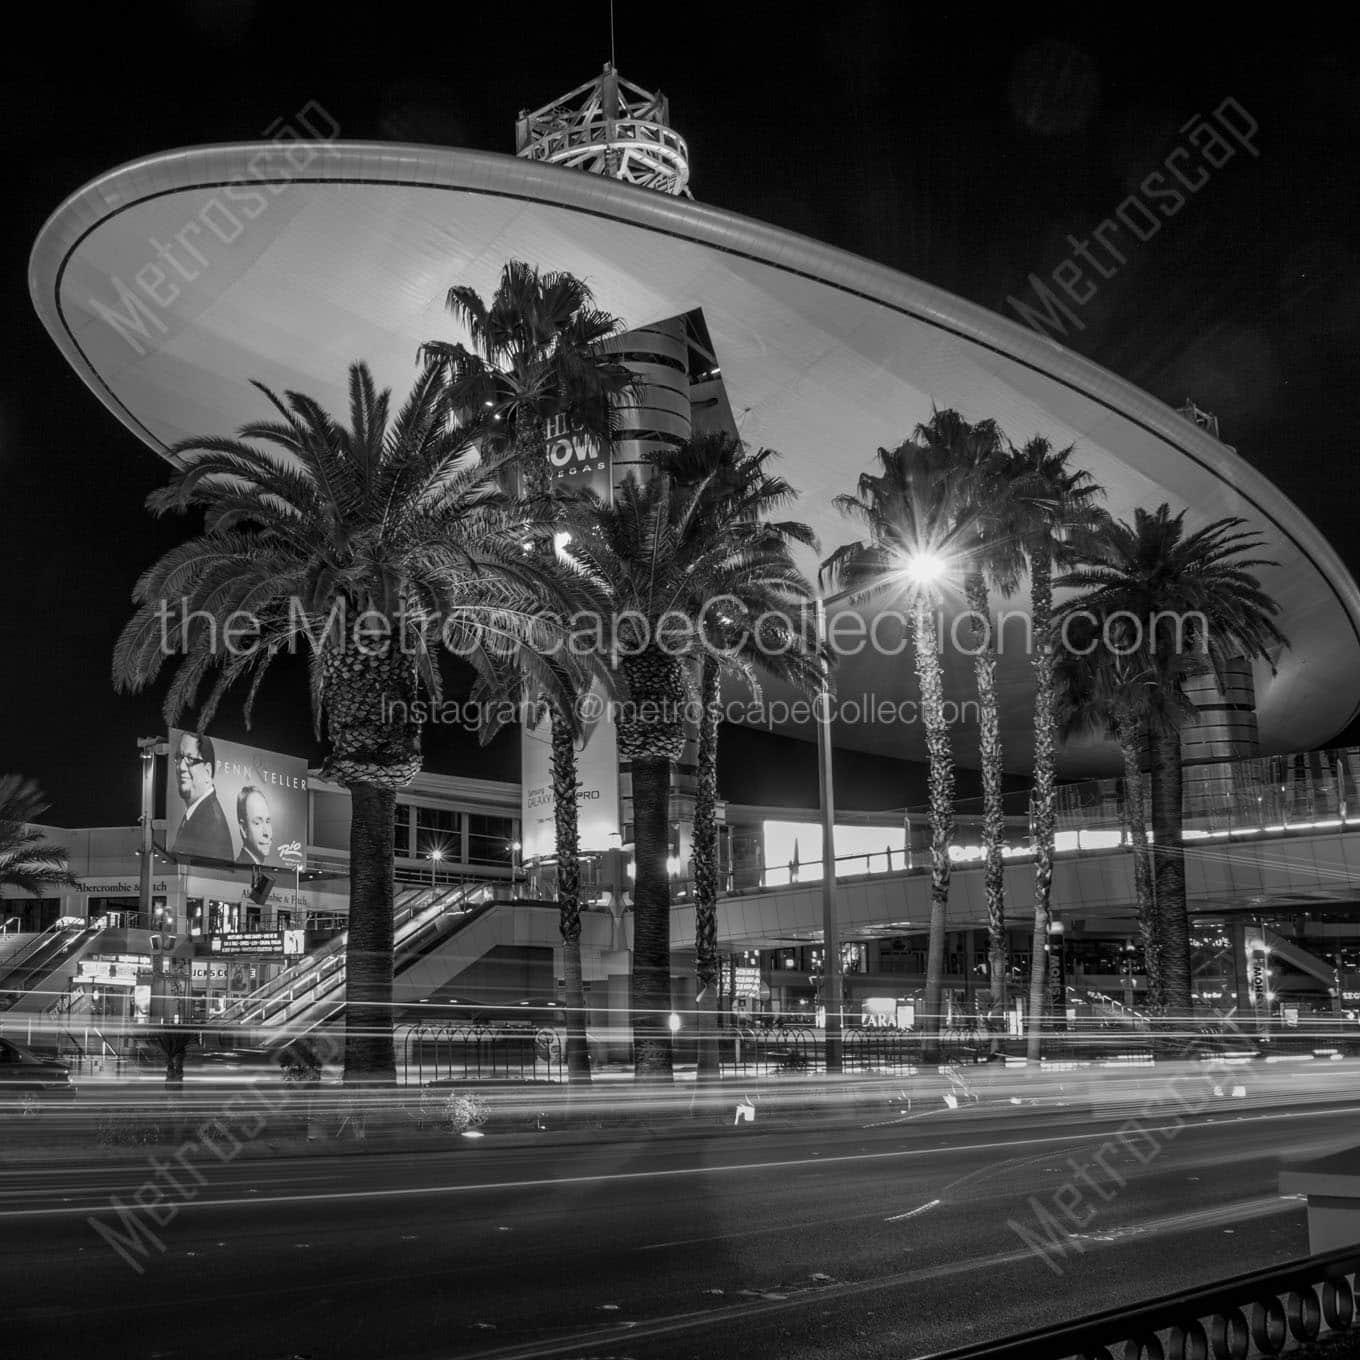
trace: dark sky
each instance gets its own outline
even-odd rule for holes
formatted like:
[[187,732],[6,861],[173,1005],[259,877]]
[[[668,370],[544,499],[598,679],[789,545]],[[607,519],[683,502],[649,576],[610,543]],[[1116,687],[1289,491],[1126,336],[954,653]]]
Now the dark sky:
[[[1175,405],[1188,395],[1220,417],[1224,437],[1309,513],[1354,569],[1360,568],[1360,478],[1349,439],[1360,424],[1355,362],[1360,321],[1360,237],[1354,157],[1360,134],[1360,91],[1345,44],[1184,17],[1103,23],[1099,8],[1074,21],[894,3],[830,5],[820,20],[795,19],[797,6],[686,4],[618,7],[617,62],[625,77],[670,95],[674,123],[690,140],[695,196],[882,261],[995,310],[1068,255],[1067,233],[1084,236],[1185,138],[1180,126],[1232,97],[1259,122],[1259,158],[1239,153],[1084,306],[1071,346]],[[187,530],[183,522],[151,522],[141,507],[165,466],[127,434],[73,375],[38,324],[27,296],[27,253],[42,222],[67,194],[108,168],[144,154],[197,143],[251,139],[315,99],[351,138],[418,141],[513,151],[513,117],[592,77],[608,54],[608,5],[386,6],[367,12],[204,0],[190,4],[35,8],[36,25],[11,44],[11,69],[0,92],[0,133],[9,170],[4,212],[6,365],[0,377],[0,565],[13,588],[0,625],[0,770],[18,769],[43,781],[59,823],[128,823],[136,817],[135,736],[160,730],[159,696],[115,697],[108,660],[137,572]],[[306,714],[297,677],[281,673],[263,700],[253,736],[262,745],[298,751]],[[789,761],[750,736],[731,741],[724,784],[731,798],[776,801],[758,773]],[[434,768],[517,778],[514,742],[489,750],[435,738],[428,763]],[[853,761],[848,805],[906,801],[886,763]]]

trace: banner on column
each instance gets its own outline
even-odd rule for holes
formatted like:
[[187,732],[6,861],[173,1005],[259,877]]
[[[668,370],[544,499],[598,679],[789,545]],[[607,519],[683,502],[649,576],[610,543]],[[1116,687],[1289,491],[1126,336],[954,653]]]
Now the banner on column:
[[[578,745],[577,756],[579,839],[582,852],[599,852],[620,848],[617,737],[611,718],[602,716],[591,725],[583,748]],[[522,742],[522,852],[525,863],[556,854],[550,725],[546,720],[533,729],[525,729]],[[605,694],[596,688],[594,709],[604,715],[608,704]]]

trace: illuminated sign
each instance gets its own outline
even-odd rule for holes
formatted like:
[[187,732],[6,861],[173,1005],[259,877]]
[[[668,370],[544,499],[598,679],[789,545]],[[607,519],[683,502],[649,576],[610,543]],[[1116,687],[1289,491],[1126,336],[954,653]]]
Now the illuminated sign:
[[214,954],[231,955],[270,956],[281,957],[285,954],[285,933],[291,934],[296,932],[272,931],[244,931],[211,936],[210,949]]
[[1253,1006],[1263,1006],[1267,1000],[1268,984],[1267,958],[1264,953],[1252,950],[1249,959],[1249,991]]
[[305,760],[173,728],[169,732],[166,841],[170,853],[182,862],[229,864],[301,870],[305,865],[308,806],[308,772]]
[[759,968],[749,967],[736,967],[734,971],[733,988],[734,995],[738,997],[761,997],[761,976]]
[[[618,755],[616,730],[607,713],[607,696],[598,685],[586,697],[595,703],[595,718],[586,717],[587,735],[577,757],[578,844],[583,852],[599,852],[620,848]],[[523,861],[530,862],[553,855],[556,849],[556,829],[552,779],[551,725],[546,718],[538,726],[524,728],[521,743],[521,836]]]
[[565,416],[558,415],[549,419],[546,426],[546,457],[551,481],[567,480],[573,488],[591,489],[603,499],[608,501],[611,491],[611,460],[609,450],[596,439],[569,427]]

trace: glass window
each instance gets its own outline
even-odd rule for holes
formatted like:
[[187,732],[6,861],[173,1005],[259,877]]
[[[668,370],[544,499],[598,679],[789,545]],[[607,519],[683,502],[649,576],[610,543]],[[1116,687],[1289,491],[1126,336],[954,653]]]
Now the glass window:
[[453,810],[418,806],[414,809],[416,821],[416,854],[420,857],[428,857],[433,849],[441,850],[444,861],[460,862],[462,855],[462,814]]
[[515,839],[515,824],[513,818],[468,814],[468,863],[511,866],[512,862],[512,845]]
[[409,857],[411,853],[411,805],[400,803],[396,806],[394,828],[394,843],[395,853],[399,856]]

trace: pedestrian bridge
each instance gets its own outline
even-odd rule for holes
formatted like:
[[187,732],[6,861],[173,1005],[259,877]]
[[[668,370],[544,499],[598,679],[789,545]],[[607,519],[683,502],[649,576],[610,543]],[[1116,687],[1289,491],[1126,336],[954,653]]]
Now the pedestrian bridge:
[[[1200,916],[1254,915],[1360,901],[1360,749],[1228,762],[1186,771],[1185,851],[1187,898],[1191,912]],[[1100,920],[1127,922],[1135,913],[1133,866],[1120,780],[1098,780],[1061,788],[1051,904],[1060,917],[1079,918],[1098,930]],[[843,939],[887,937],[928,928],[930,883],[928,853],[886,849],[882,852],[840,857],[836,864],[837,920]],[[724,947],[761,948],[822,938],[822,871],[816,862],[762,868],[759,882],[726,893],[718,907],[718,937]],[[987,921],[977,804],[962,804],[958,812],[947,928],[985,927]],[[1007,916],[1026,920],[1033,909],[1034,865],[1024,816],[1008,818],[1005,877]],[[672,945],[680,950],[694,947],[694,912],[686,900],[672,910]]]

